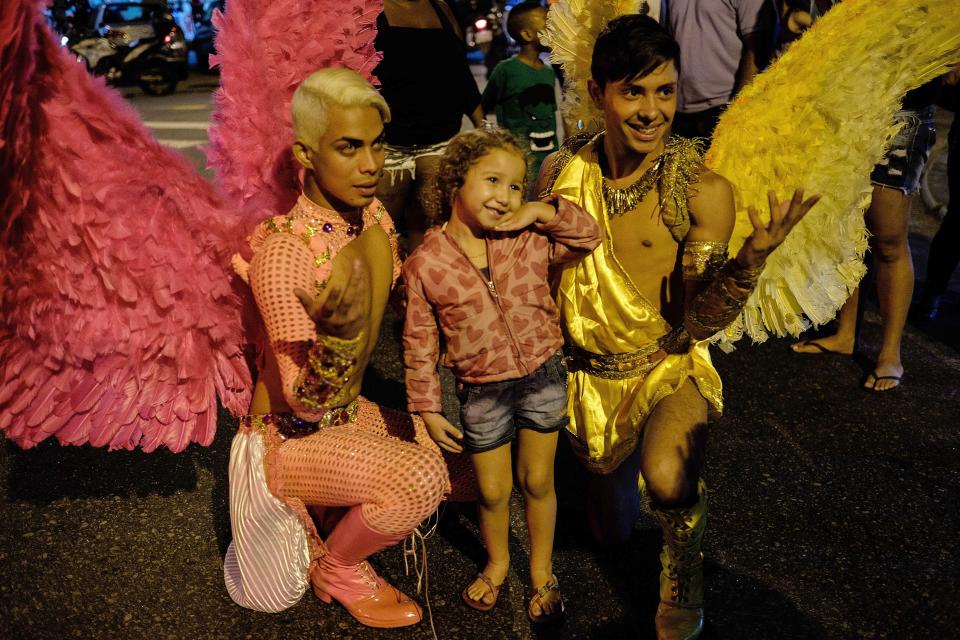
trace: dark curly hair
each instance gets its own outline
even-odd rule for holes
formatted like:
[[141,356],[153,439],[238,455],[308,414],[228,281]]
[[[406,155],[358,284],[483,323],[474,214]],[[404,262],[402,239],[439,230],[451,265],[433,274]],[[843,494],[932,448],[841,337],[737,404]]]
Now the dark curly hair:
[[675,39],[655,20],[646,15],[630,14],[621,16],[610,21],[597,38],[592,54],[591,71],[592,79],[603,89],[606,84],[623,80],[630,80],[648,75],[665,62],[672,61],[679,73],[680,67],[680,48]]
[[522,141],[513,133],[500,127],[487,126],[462,132],[451,139],[439,162],[437,173],[426,194],[430,201],[431,209],[439,213],[433,223],[438,224],[448,221],[452,213],[453,202],[459,189],[463,186],[467,172],[480,158],[497,149],[503,149],[514,152],[528,164],[529,158]]

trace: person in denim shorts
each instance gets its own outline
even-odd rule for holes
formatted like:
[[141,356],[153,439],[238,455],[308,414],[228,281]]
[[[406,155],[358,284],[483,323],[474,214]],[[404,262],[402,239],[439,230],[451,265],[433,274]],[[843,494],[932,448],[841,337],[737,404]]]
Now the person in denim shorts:
[[[914,196],[918,193],[921,173],[935,140],[932,104],[939,82],[933,81],[908,93],[904,100],[903,107],[895,116],[896,122],[901,125],[884,157],[872,170],[873,197],[865,216],[874,258],[877,291],[882,321],[882,342],[875,366],[862,381],[864,389],[875,392],[889,391],[899,386],[903,373],[901,358],[901,340],[913,293],[914,273],[908,238],[909,214]],[[855,350],[859,295],[859,287],[839,311],[836,334],[816,339],[804,340],[793,345],[793,351],[803,354],[831,354],[852,355]]]
[[[493,127],[462,132],[452,139],[440,161],[433,193],[445,224],[431,228],[402,268],[407,296],[403,341],[408,409],[421,415],[433,440],[445,451],[470,453],[479,488],[478,523],[488,557],[485,567],[461,590],[464,604],[481,612],[493,609],[509,569],[509,528],[514,456],[530,537],[529,565],[531,594],[527,611],[531,622],[547,622],[563,616],[564,606],[551,559],[557,507],[553,471],[558,432],[568,424],[565,368],[559,353],[564,341],[547,277],[552,269],[584,258],[601,243],[601,231],[595,220],[581,208],[557,195],[523,204],[528,158],[524,142],[507,130]],[[453,370],[460,399],[462,432],[442,415],[439,362]],[[516,438],[516,454],[509,445]]]
[[458,383],[457,394],[461,404],[461,419],[464,447],[469,453],[478,453],[492,450],[514,440],[518,429],[529,429],[542,433],[558,432],[565,427],[569,421],[566,405],[566,367],[560,354],[555,354],[532,373],[523,378],[483,384]]

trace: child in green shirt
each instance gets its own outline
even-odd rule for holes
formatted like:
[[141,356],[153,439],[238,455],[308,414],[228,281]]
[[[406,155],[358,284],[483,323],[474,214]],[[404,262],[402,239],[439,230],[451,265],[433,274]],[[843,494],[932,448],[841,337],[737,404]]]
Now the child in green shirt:
[[498,125],[515,133],[528,143],[531,158],[527,181],[530,198],[536,196],[532,192],[540,166],[545,157],[557,149],[555,84],[557,79],[554,70],[540,59],[540,54],[549,50],[538,38],[545,27],[547,9],[535,0],[530,0],[517,5],[510,12],[507,19],[507,32],[522,47],[518,54],[498,64],[490,75],[481,103],[484,114],[495,113]]

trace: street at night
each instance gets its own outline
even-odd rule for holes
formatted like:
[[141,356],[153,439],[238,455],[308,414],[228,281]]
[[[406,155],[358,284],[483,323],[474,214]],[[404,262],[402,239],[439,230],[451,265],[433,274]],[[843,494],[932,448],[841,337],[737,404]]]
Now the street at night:
[[[530,540],[519,483],[510,498],[510,570],[495,606],[487,613],[466,606],[460,593],[487,561],[474,503],[443,503],[426,527],[424,548],[400,543],[368,557],[380,575],[423,606],[422,623],[391,630],[364,626],[336,601],[324,604],[309,588],[297,604],[273,614],[236,605],[224,583],[224,556],[240,528],[231,529],[231,446],[239,420],[221,405],[212,445],[191,444],[180,453],[60,445],[54,436],[25,451],[0,432],[0,639],[248,639],[530,640],[535,639],[654,640],[659,591],[661,528],[648,502],[625,545],[599,547],[588,526],[585,471],[562,432],[555,465],[558,506],[553,564],[567,611],[562,620],[532,625],[528,612]],[[955,270],[934,318],[908,320],[902,339],[903,382],[888,391],[869,391],[862,383],[875,366],[884,331],[870,267],[865,283],[857,347],[852,357],[834,353],[800,354],[790,348],[796,337],[777,337],[758,344],[744,337],[729,354],[711,347],[713,362],[723,382],[723,416],[711,421],[703,476],[709,491],[709,526],[704,537],[705,640],[920,640],[958,637],[960,626],[960,303],[960,269]],[[220,75],[193,67],[171,95],[153,96],[132,85],[116,89],[161,144],[185,157],[207,181],[217,179],[204,154]],[[909,233],[918,299],[923,286],[931,240],[947,208],[947,133],[954,114],[938,106],[935,117],[938,138],[910,214]],[[362,395],[387,407],[406,410],[403,319],[388,305],[372,360],[363,374]],[[444,415],[456,423],[460,407],[451,373],[442,371]],[[367,237],[363,220],[374,186],[350,184],[370,192],[346,235]],[[341,371],[319,383],[345,390],[359,378]],[[334,411],[347,415],[346,399],[309,425],[321,430],[344,425],[321,421]],[[347,334],[321,334],[322,323],[311,315],[317,344],[331,336],[348,345]],[[489,71],[474,59],[470,67],[482,92]],[[802,337],[828,336],[833,324],[812,329]],[[500,305],[489,264],[484,279]],[[548,220],[559,219],[562,206],[553,203]],[[260,425],[263,433],[284,444],[284,437]],[[5,320],[0,339],[14,334]],[[311,270],[324,262],[308,254]],[[308,280],[322,292],[328,281]],[[279,367],[275,353],[263,367]],[[7,394],[0,407],[17,402]],[[362,359],[353,350],[351,367]]]
[[[865,315],[861,353],[856,359],[791,354],[786,339],[753,346],[744,343],[732,354],[713,353],[725,384],[725,416],[711,427],[706,476],[711,492],[710,526],[705,539],[707,638],[749,639],[866,638],[915,639],[949,637],[960,622],[960,555],[958,497],[960,490],[958,377],[960,373],[958,283],[955,277],[945,310],[935,322],[908,325],[904,343],[905,378],[902,387],[883,395],[864,392],[859,385],[879,342],[879,317],[872,305]],[[232,603],[223,585],[222,559],[231,536],[227,499],[227,462],[235,421],[222,411],[216,439],[209,448],[192,445],[182,454],[129,452],[60,446],[51,439],[26,452],[7,442],[0,449],[0,517],[6,523],[0,530],[0,609],[6,638],[430,638],[429,621],[407,630],[381,631],[361,627],[338,605],[326,605],[308,593],[297,606],[278,614],[255,613]],[[536,630],[526,620],[525,547],[527,537],[515,491],[511,539],[513,566],[501,603],[486,615],[463,606],[458,593],[483,558],[472,506],[446,505],[437,534],[428,541],[429,592],[434,624],[439,638],[649,638],[657,597],[659,530],[651,518],[641,518],[628,545],[613,549],[595,548],[585,527],[576,469],[567,446],[558,458],[559,514],[555,565],[569,610],[562,625]],[[203,158],[193,146],[202,139],[216,76],[193,76],[174,97],[151,98],[129,91],[130,99],[161,140],[186,152],[200,166]],[[398,319],[387,321],[364,391],[373,399],[403,407]],[[416,577],[406,576],[400,547],[376,555],[375,564],[404,591],[415,592]],[[921,266],[935,221],[925,211],[915,210],[912,240],[916,264]],[[456,415],[455,399],[447,392],[448,414]]]

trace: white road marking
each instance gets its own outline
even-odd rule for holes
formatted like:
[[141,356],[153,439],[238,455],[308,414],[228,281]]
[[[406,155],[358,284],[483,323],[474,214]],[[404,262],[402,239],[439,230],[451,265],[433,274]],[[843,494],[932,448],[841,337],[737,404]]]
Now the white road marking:
[[144,124],[149,128],[157,130],[201,130],[205,131],[210,127],[210,122],[186,121],[144,121]]
[[207,144],[208,140],[204,139],[200,140],[178,140],[157,138],[157,141],[166,146],[178,149],[187,148]]

